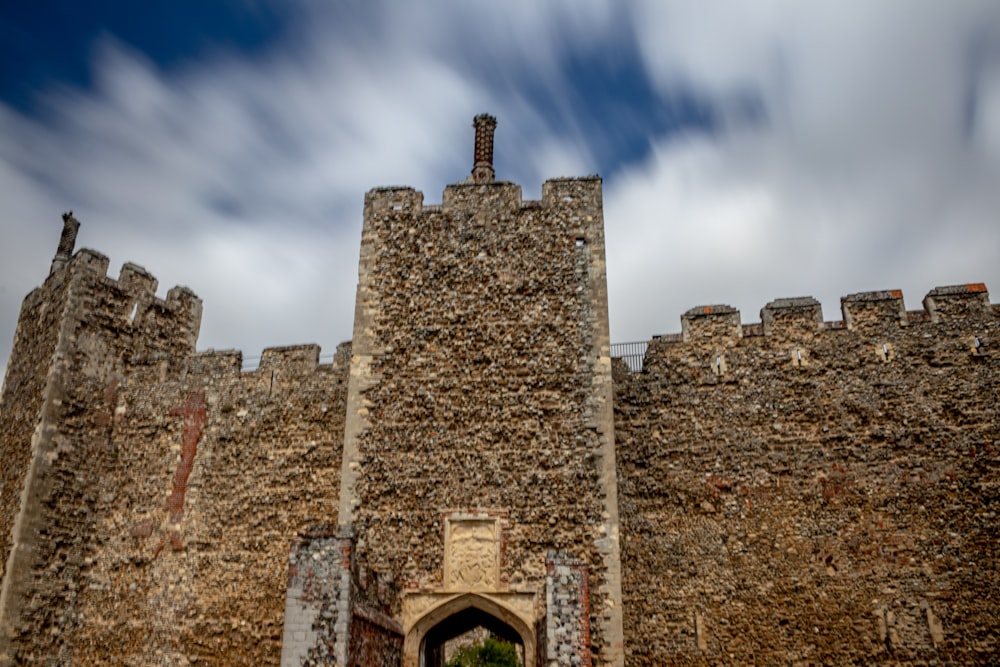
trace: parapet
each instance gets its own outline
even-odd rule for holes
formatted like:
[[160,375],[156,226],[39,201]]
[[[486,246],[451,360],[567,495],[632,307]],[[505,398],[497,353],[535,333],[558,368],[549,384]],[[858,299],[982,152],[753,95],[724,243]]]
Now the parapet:
[[602,182],[599,176],[550,179],[543,184],[541,201],[523,201],[521,187],[515,183],[495,180],[493,161],[494,132],[497,125],[496,118],[487,114],[480,114],[474,118],[475,138],[474,155],[472,172],[466,181],[447,186],[443,192],[441,205],[424,207],[422,193],[406,186],[380,187],[366,192],[364,214],[365,221],[380,219],[391,224],[395,213],[403,219],[412,219],[424,213],[441,213],[459,218],[487,216],[491,219],[517,215],[518,211],[545,209],[556,211],[581,211],[580,220],[569,214],[570,222],[586,223],[600,217],[602,210]]
[[763,335],[786,334],[791,334],[820,331],[823,326],[822,308],[820,303],[812,297],[779,298],[767,304],[760,312]]
[[449,185],[444,189],[441,206],[425,206],[423,193],[406,186],[379,187],[368,191],[365,197],[365,216],[383,216],[395,213],[412,216],[431,211],[457,215],[470,214],[480,211],[488,211],[492,214],[514,214],[522,209],[546,208],[556,210],[575,210],[600,212],[602,205],[602,179],[597,175],[585,177],[549,179],[542,186],[542,201],[522,200],[522,188],[517,184],[505,181],[493,181],[480,183],[469,181]]
[[100,277],[106,277],[109,266],[109,258],[101,253],[91,249],[84,248],[77,252],[71,259],[72,268],[76,271],[93,273]]
[[[93,280],[94,287],[105,291],[104,306],[110,308],[109,314],[123,326],[128,326],[149,343],[155,338],[171,347],[178,342],[193,352],[199,331],[202,313],[202,301],[190,289],[180,286],[172,287],[164,300],[155,296],[159,281],[141,266],[126,262],[122,267],[117,280],[107,277],[108,258],[102,254],[88,249],[82,249],[73,256],[66,267],[70,276],[86,276],[88,281]],[[147,345],[141,343],[136,349]]]
[[901,328],[946,322],[964,322],[974,325],[1000,319],[1000,308],[990,303],[986,287],[982,282],[935,288],[922,300],[925,310],[906,312],[901,290],[885,290],[853,294],[841,298],[843,321],[823,322],[821,304],[812,297],[779,298],[767,304],[760,312],[761,322],[757,324],[741,324],[740,312],[729,305],[709,305],[692,308],[681,316],[682,335],[678,336],[660,336],[658,344],[711,340],[733,342],[741,338],[764,336],[779,336],[804,339],[831,331],[848,330],[866,334],[888,334]]
[[149,299],[154,296],[158,283],[157,279],[139,265],[128,262],[123,265],[119,275],[118,283],[124,291],[135,298],[144,299]]
[[932,322],[973,319],[977,320],[990,318],[993,314],[993,310],[985,284],[981,283],[943,287],[937,287],[927,294],[923,301],[924,307]]
[[597,174],[585,177],[573,178],[560,178],[547,180],[543,185],[542,192],[542,205],[549,208],[556,208],[563,207],[602,210],[602,179]]
[[334,356],[332,363],[334,370],[349,371],[352,357],[352,341],[345,341],[338,344]]
[[480,183],[468,182],[449,185],[444,190],[442,201],[442,211],[447,213],[456,214],[471,213],[482,210],[487,210],[492,213],[503,214],[512,214],[521,208],[522,202],[522,194],[520,185],[505,181],[494,181],[487,183]]
[[291,375],[303,375],[314,372],[319,364],[320,346],[316,344],[298,345],[274,347],[264,349],[257,372],[281,371]]
[[898,290],[884,290],[852,294],[841,298],[841,304],[844,321],[849,330],[868,331],[866,330],[883,331],[897,325],[905,326],[907,321],[902,292]]
[[350,366],[351,341],[339,344],[329,363],[323,363],[320,346],[316,344],[307,344],[265,348],[260,357],[249,357],[249,364],[253,367],[244,371],[244,357],[242,351],[233,349],[225,350],[210,349],[196,353],[189,358],[188,371],[194,375],[222,379],[233,379],[242,378],[253,381],[271,381],[279,377],[288,378],[301,378],[318,371],[323,372],[346,373]]
[[708,305],[690,309],[681,317],[683,341],[687,342],[693,340],[708,338],[719,339],[730,339],[734,340],[742,337],[742,330],[739,311],[728,305]]
[[417,215],[421,213],[423,205],[423,193],[407,186],[377,187],[368,191],[365,196],[364,214],[366,219],[371,215],[383,215],[393,212],[399,212],[411,215]]
[[192,355],[189,366],[189,372],[198,376],[222,378],[234,378],[240,375],[242,364],[242,352],[235,350],[216,350],[211,349]]
[[300,392],[310,385],[310,378],[328,377],[327,373],[336,371],[333,364],[320,365],[320,346],[316,344],[304,344],[269,348],[264,349],[257,369],[243,373],[244,386],[255,387],[257,391],[265,392],[270,401],[280,394],[288,392]]

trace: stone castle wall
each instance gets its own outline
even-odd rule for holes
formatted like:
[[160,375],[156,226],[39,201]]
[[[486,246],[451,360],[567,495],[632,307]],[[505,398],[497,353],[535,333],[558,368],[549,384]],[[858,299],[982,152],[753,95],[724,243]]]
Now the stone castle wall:
[[735,663],[778,664],[916,663],[985,664],[996,658],[1000,612],[997,521],[1000,462],[1000,308],[991,305],[982,284],[934,290],[925,301],[926,310],[907,312],[898,291],[854,295],[843,300],[844,321],[823,323],[819,304],[810,299],[782,299],[763,309],[761,325],[741,325],[739,313],[728,307],[695,308],[683,317],[683,334],[652,340],[641,375],[619,367],[615,377],[627,665]]
[[[0,554],[7,565],[14,538],[14,530],[22,503],[22,492],[31,461],[32,441],[40,425],[50,367],[56,351],[69,284],[65,274],[59,274],[43,288],[34,289],[25,299],[20,314],[18,327],[4,383],[5,390],[0,401],[0,449],[5,464],[0,467]],[[0,598],[0,609],[4,602]]]
[[376,573],[360,567],[353,555],[353,538],[338,535],[331,525],[313,527],[293,544],[289,558],[289,576],[281,660],[282,665],[309,667],[323,665],[399,665],[402,658],[403,639],[402,628],[397,620],[399,599],[394,576],[390,573]]
[[[748,326],[726,305],[695,308],[682,317],[682,333],[651,340],[641,374],[609,360],[600,179],[549,180],[539,202],[524,201],[513,183],[487,182],[449,186],[437,207],[410,188],[375,189],[367,195],[354,339],[324,365],[314,344],[267,349],[256,371],[243,371],[240,352],[195,352],[202,303],[184,287],[157,299],[155,278],[127,263],[117,280],[107,277],[107,258],[87,250],[68,256],[24,303],[0,403],[0,546],[5,563],[0,600],[0,664],[267,665],[361,655],[361,664],[398,663],[407,645],[407,601],[436,641],[448,632],[447,618],[463,613],[537,636],[524,649],[541,664],[619,664],[624,640],[625,664],[988,664],[995,661],[1000,624],[997,517],[1000,458],[1000,311],[980,284],[933,290],[921,310],[907,311],[896,290],[845,297],[842,322],[823,322],[819,304],[808,298],[777,300]],[[497,535],[496,567],[466,568],[447,543]]]
[[[317,345],[265,350],[258,370],[242,373],[239,352],[193,353],[200,317],[200,301],[184,288],[172,289],[164,302],[154,297],[156,281],[139,267],[126,264],[118,281],[105,277],[107,259],[83,250],[27,299],[5,388],[2,451],[5,460],[18,462],[28,503],[10,502],[19,496],[4,489],[5,529],[13,509],[19,529],[4,531],[19,543],[4,575],[3,663],[176,665],[191,664],[277,664],[280,656],[289,546],[300,532],[317,522],[335,520],[349,351],[341,350],[333,364],[319,365]],[[35,355],[56,347],[47,370]]]
[[[579,555],[589,566],[594,652],[612,660],[621,640],[612,615],[618,613],[617,527],[600,179],[547,181],[541,202],[521,202],[520,186],[499,182],[448,186],[440,206],[422,206],[422,194],[406,187],[372,190],[366,198],[354,340],[352,403],[349,407],[340,511],[356,532],[358,557],[374,570],[397,573],[404,589],[510,591],[534,592],[543,607],[547,553],[557,550]],[[501,538],[499,574],[487,571],[477,581],[447,581],[446,520],[452,512],[486,513],[499,518]]]

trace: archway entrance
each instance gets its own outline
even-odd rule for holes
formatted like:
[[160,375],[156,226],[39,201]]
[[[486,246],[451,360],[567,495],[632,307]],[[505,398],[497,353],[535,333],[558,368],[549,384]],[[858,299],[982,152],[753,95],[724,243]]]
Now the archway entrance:
[[510,626],[496,618],[474,607],[470,607],[447,618],[429,631],[425,636],[421,649],[421,666],[426,667],[444,667],[447,661],[460,646],[481,641],[488,636],[493,636],[513,644],[517,649],[520,660],[524,665],[524,648],[520,635]]
[[487,636],[493,636],[511,643],[516,647],[524,667],[536,667],[536,644],[533,629],[515,613],[493,600],[473,593],[453,598],[429,611],[414,624],[406,634],[404,645],[404,667],[443,667],[448,656],[448,648],[454,648],[456,638],[470,641]]

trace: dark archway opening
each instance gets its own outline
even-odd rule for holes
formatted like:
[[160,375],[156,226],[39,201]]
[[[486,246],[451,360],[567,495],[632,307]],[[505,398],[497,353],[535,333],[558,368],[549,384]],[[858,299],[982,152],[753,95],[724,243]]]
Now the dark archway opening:
[[521,637],[513,627],[486,612],[474,607],[469,607],[447,617],[427,632],[421,645],[420,660],[421,667],[444,667],[448,658],[449,649],[454,649],[465,641],[470,643],[488,636],[492,636],[511,643],[516,647],[521,664],[525,664],[524,645]]

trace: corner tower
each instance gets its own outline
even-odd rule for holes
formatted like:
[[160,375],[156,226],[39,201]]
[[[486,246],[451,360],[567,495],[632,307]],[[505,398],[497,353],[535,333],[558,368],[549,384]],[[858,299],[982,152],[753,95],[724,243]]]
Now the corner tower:
[[[0,400],[0,456],[4,462],[0,478],[0,556],[4,564],[0,601],[0,666],[31,663],[63,664],[98,664],[84,656],[95,643],[109,643],[110,614],[94,625],[85,610],[97,592],[111,587],[97,580],[96,563],[114,534],[108,498],[113,498],[132,482],[135,470],[122,470],[114,433],[126,410],[119,400],[143,369],[158,378],[156,386],[181,375],[184,359],[194,351],[202,314],[201,300],[185,287],[173,287],[164,300],[156,297],[157,280],[140,266],[125,263],[116,281],[107,275],[108,258],[89,249],[73,252],[80,224],[70,211],[64,215],[60,240],[46,281],[28,295],[23,302]],[[126,484],[112,484],[116,470]],[[118,563],[114,580],[124,582]],[[144,431],[144,442],[155,429]],[[122,601],[114,590],[116,606]]]
[[[398,624],[404,666],[439,664],[444,642],[480,625],[521,645],[526,665],[623,665],[618,517],[601,180],[597,176],[546,181],[541,201],[522,201],[520,186],[494,179],[492,160],[494,118],[482,114],[475,119],[476,140],[472,178],[446,188],[440,205],[424,206],[422,193],[409,188],[377,188],[366,194],[340,496],[340,537],[351,545],[353,569],[391,575],[400,588],[386,608]],[[361,661],[353,640],[340,657]]]

